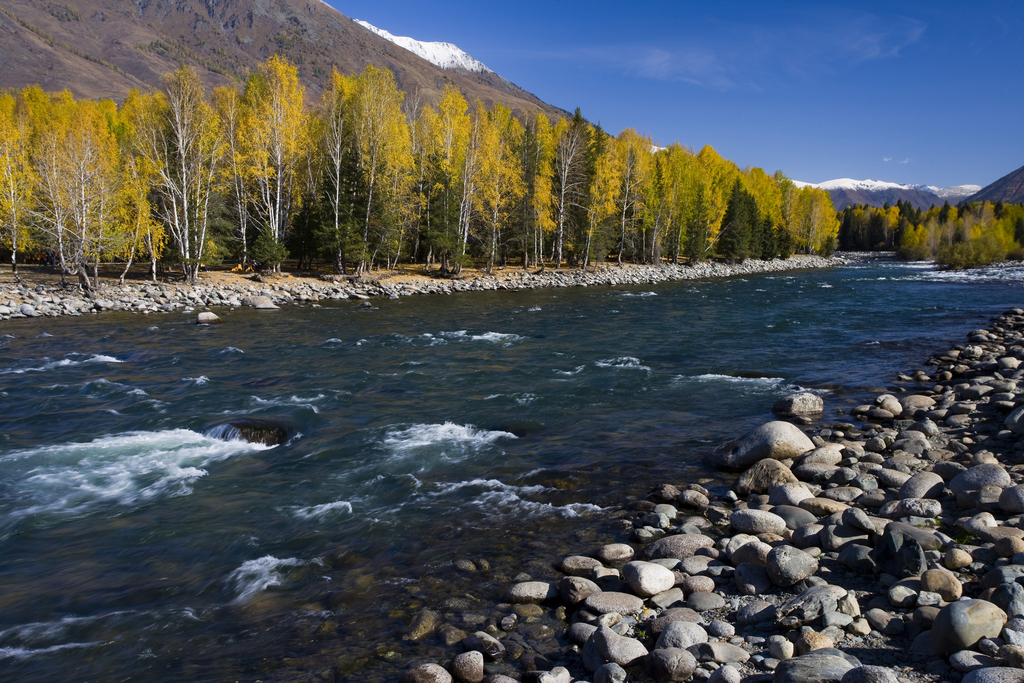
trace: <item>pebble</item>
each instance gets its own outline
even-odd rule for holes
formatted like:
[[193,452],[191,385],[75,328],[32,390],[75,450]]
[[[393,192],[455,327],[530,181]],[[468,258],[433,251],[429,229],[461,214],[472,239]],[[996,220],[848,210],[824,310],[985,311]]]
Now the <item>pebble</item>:
[[831,650],[819,650],[781,662],[775,670],[774,683],[840,683],[847,672],[861,664],[858,659],[833,649]]
[[765,565],[767,573],[772,583],[778,586],[787,588],[814,574],[818,569],[818,561],[812,555],[792,546],[784,545],[772,549],[768,554]]
[[645,660],[645,668],[648,674],[656,681],[683,681],[689,679],[697,668],[697,661],[693,655],[685,649],[673,648],[658,648],[651,652]]
[[696,623],[684,621],[677,621],[669,624],[662,631],[657,641],[656,648],[680,648],[685,649],[691,646],[708,641],[708,632]]
[[921,576],[920,582],[921,590],[938,593],[944,602],[952,602],[957,600],[963,595],[963,587],[959,580],[949,572],[937,569],[932,569],[924,572]]
[[508,589],[503,597],[505,601],[513,604],[520,603],[538,603],[557,598],[559,595],[558,589],[550,583],[534,581],[528,581],[515,584]]
[[610,661],[625,667],[630,667],[649,654],[647,648],[638,640],[617,634],[612,629],[602,626],[593,634],[588,642],[593,643],[597,652],[606,662]]
[[658,564],[640,561],[633,561],[625,564],[622,568],[622,574],[634,593],[642,597],[649,597],[666,591],[672,588],[675,583],[675,576],[672,571]]
[[474,651],[465,652],[455,656],[451,665],[451,672],[456,679],[465,683],[481,683],[484,675],[484,658],[482,652]]
[[722,608],[727,604],[723,596],[713,592],[701,592],[691,594],[687,599],[686,603],[688,607],[698,612],[702,612]]
[[878,666],[860,666],[849,670],[842,678],[841,683],[899,683],[899,680],[890,668]]
[[634,550],[630,545],[622,543],[615,543],[603,546],[596,552],[596,556],[600,563],[609,564],[613,565],[628,562],[634,558]]
[[583,602],[585,608],[597,614],[616,613],[624,615],[638,614],[643,608],[643,600],[631,594],[619,592],[602,592],[588,596]]
[[627,672],[622,667],[617,664],[611,662],[603,665],[596,669],[594,673],[593,683],[625,683],[627,679]]

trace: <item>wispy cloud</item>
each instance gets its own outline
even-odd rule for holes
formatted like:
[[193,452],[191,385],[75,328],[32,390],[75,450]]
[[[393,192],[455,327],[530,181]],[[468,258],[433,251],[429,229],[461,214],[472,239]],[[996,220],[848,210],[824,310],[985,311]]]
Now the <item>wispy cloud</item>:
[[907,158],[900,162],[902,164],[907,164],[913,159],[909,158]]
[[892,160],[892,157],[883,157],[883,161],[886,162],[888,162]]
[[629,75],[657,81],[680,82],[715,90],[763,90],[779,82],[806,81],[837,74],[866,62],[898,58],[903,50],[922,39],[928,24],[912,18],[836,10],[818,12],[812,17],[796,14],[790,19],[773,19],[770,23],[748,22],[726,22],[710,19],[696,19],[670,38],[659,39],[655,30],[650,41],[631,43],[596,45],[547,53],[544,57],[623,72]]

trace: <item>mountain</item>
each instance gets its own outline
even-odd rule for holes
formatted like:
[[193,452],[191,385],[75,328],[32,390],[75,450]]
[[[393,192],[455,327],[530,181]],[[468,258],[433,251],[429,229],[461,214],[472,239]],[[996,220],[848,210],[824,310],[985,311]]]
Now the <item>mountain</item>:
[[[241,83],[258,63],[277,52],[296,64],[310,102],[317,100],[334,67],[343,73],[359,73],[368,64],[391,69],[407,97],[425,101],[436,100],[447,81],[457,85],[470,102],[479,97],[487,106],[500,101],[519,114],[539,111],[562,116],[567,114],[506,80],[451,44],[411,41],[408,47],[386,32],[361,25],[320,0],[78,0],[68,4],[34,0],[6,0],[0,8],[0,88],[20,88],[37,82],[47,91],[69,90],[77,97],[123,99],[130,88],[151,88],[158,85],[161,77],[184,62],[196,69],[208,87]],[[453,57],[450,63],[439,59],[444,53]]]
[[429,42],[419,41],[409,37],[395,36],[389,32],[378,28],[362,20],[354,20],[360,25],[374,33],[399,46],[444,69],[474,73],[493,73],[489,68],[453,44],[445,42]]
[[993,203],[1000,201],[1007,203],[1024,203],[1024,167],[1021,167],[982,189],[968,198],[970,202],[987,200]]
[[976,185],[966,185],[943,188],[923,185],[906,185],[882,181],[843,178],[816,184],[793,181],[800,187],[809,186],[827,190],[837,211],[849,206],[864,204],[876,207],[880,207],[887,203],[892,207],[899,201],[908,202],[916,208],[926,210],[934,205],[941,205],[947,201],[953,205],[976,192],[981,187]]

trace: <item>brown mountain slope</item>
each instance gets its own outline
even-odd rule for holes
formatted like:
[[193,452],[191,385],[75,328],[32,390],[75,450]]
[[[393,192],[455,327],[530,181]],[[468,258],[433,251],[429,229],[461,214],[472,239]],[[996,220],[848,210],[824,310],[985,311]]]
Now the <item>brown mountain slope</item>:
[[895,206],[898,201],[909,203],[917,209],[926,210],[935,205],[941,206],[945,201],[933,193],[921,190],[890,188],[873,190],[846,188],[839,188],[828,190],[834,206],[837,212],[854,205],[866,205],[876,207],[881,207],[887,203],[891,206]]
[[242,82],[255,64],[277,52],[296,64],[310,100],[315,100],[335,67],[342,73],[358,73],[368,64],[392,69],[398,83],[411,99],[418,91],[421,101],[434,101],[447,81],[457,84],[469,101],[480,98],[487,106],[500,101],[519,113],[539,111],[565,116],[565,112],[546,103],[497,75],[444,70],[380,37],[318,0],[67,0],[64,4],[42,0],[0,0],[0,88],[20,88],[37,82],[48,92],[66,88],[78,97],[123,99],[130,88],[156,87],[161,76],[185,62],[197,69],[209,87]]
[[1013,204],[1024,203],[1024,167],[1021,167],[983,188],[976,194],[965,199],[964,203],[983,201],[987,200],[993,203],[1000,201]]

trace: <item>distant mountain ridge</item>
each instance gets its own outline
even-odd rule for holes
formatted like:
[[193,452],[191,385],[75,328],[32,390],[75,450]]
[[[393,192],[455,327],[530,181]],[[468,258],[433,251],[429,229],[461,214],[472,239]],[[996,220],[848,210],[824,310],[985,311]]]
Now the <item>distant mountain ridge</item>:
[[[0,88],[18,89],[37,82],[47,91],[69,90],[77,97],[123,99],[131,88],[147,89],[158,87],[162,76],[184,63],[193,67],[208,87],[241,84],[257,64],[273,54],[280,54],[296,65],[310,101],[316,101],[335,67],[342,73],[359,73],[369,64],[390,69],[409,98],[424,102],[436,100],[447,82],[458,86],[468,100],[480,99],[488,106],[500,101],[519,115],[541,111],[554,116],[569,115],[504,79],[454,46],[449,46],[465,56],[445,68],[383,36],[349,18],[321,0],[79,0],[66,6],[33,0],[4,0],[0,8]],[[416,42],[423,46],[448,45]]]
[[993,203],[1001,201],[1005,203],[1024,203],[1024,167],[1021,167],[981,189],[975,194],[969,197],[969,201],[989,201]]
[[947,201],[954,205],[978,192],[982,188],[977,185],[965,185],[942,188],[925,185],[907,185],[883,181],[842,178],[815,184],[798,181],[794,181],[799,187],[810,186],[828,191],[837,211],[853,205],[865,205],[880,207],[887,203],[892,207],[899,201],[909,203],[917,209],[926,210],[934,205],[940,206]]

